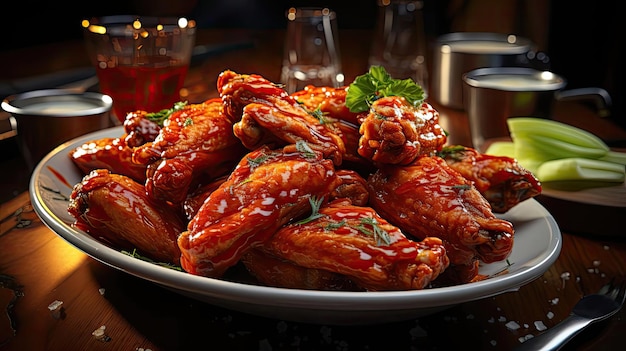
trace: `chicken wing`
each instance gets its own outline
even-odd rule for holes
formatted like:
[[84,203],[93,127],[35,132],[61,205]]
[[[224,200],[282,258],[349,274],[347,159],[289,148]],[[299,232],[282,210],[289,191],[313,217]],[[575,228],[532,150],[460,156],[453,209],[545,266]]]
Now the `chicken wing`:
[[127,146],[123,137],[121,138],[104,138],[87,142],[70,151],[70,158],[85,176],[95,169],[106,169],[114,173],[127,176],[141,183],[145,182],[146,176],[146,166],[137,164],[132,161],[132,157],[133,149]]
[[295,92],[290,95],[310,111],[316,111],[326,118],[326,123],[334,123],[335,127],[340,130],[345,149],[343,157],[344,162],[350,163],[352,168],[372,169],[371,161],[364,158],[358,153],[359,141],[361,136],[359,133],[359,127],[362,121],[367,115],[367,113],[355,113],[350,111],[347,107],[345,103],[347,92],[347,87],[336,88],[330,87],[323,87],[307,86],[303,90]]
[[274,145],[278,147],[295,143],[299,140],[304,140],[313,148],[323,152],[325,156],[333,160],[336,165],[340,165],[345,149],[340,129],[331,122],[325,121],[323,116],[307,109],[275,84],[257,75],[241,75],[231,71],[224,71],[218,79],[218,90],[224,103],[224,108],[231,120],[236,121],[233,128],[234,133],[248,149],[253,150],[263,145]]
[[303,142],[273,151],[266,146],[246,154],[225,182],[209,195],[194,218],[189,222],[187,230],[180,235],[178,243],[182,253],[181,264],[186,271],[193,274],[214,277],[219,277],[230,267],[235,264],[248,249],[262,243],[274,234],[278,228],[294,219],[303,216],[310,210],[310,198],[325,199],[341,182],[331,161],[323,158],[322,154],[311,149]]
[[255,277],[260,283],[269,286],[288,288],[314,290],[337,291],[365,291],[360,287],[347,276],[326,270],[304,267],[283,259],[278,258],[268,254],[259,248],[254,248],[246,252],[242,257],[241,261],[254,278]]
[[[385,218],[406,233],[420,239],[430,236],[440,237],[444,242],[452,265],[477,274],[477,259],[487,263],[505,260],[512,250],[514,234],[513,225],[509,222],[495,217],[489,204],[469,180],[450,167],[440,157],[422,156],[409,166],[390,166],[380,169],[368,179],[371,206]],[[461,274],[467,279],[472,278],[467,274]]]
[[495,213],[503,213],[525,200],[539,195],[542,190],[540,182],[531,172],[523,167],[513,158],[502,156],[495,156],[483,154],[474,149],[463,146],[446,146],[439,154],[447,163],[451,167],[473,182],[478,191],[487,199]]
[[76,220],[75,225],[81,229],[120,249],[131,250],[137,249],[141,254],[157,261],[179,265],[180,251],[177,244],[178,235],[185,229],[185,223],[175,209],[152,202],[147,196],[143,185],[125,176],[111,173],[103,169],[93,171],[84,177],[81,182],[75,185],[71,194],[68,211]]
[[369,193],[366,180],[361,175],[355,171],[346,169],[338,169],[337,173],[342,182],[333,191],[330,196],[330,200],[341,198],[345,198],[350,200],[352,204],[359,206],[366,206],[369,201]]
[[307,109],[312,111],[319,110],[324,114],[329,116],[349,123],[355,126],[359,126],[363,117],[364,119],[367,114],[351,112],[345,103],[348,87],[341,87],[337,88],[331,87],[319,87],[310,85],[301,90],[291,94],[299,103],[307,107]]
[[401,230],[389,223],[371,208],[352,205],[349,200],[339,199],[319,208],[318,216],[313,221],[291,223],[278,230],[271,239],[262,244],[262,250],[271,256],[292,262],[303,267],[324,270],[348,276],[350,280],[366,290],[400,290],[423,289],[450,265],[442,241],[438,238],[425,238],[419,242],[407,238]]
[[189,189],[201,175],[217,178],[231,170],[245,152],[243,147],[232,131],[232,125],[222,112],[222,104],[220,99],[216,98],[208,100],[201,104],[187,105],[171,114],[164,124],[155,140],[134,149],[133,161],[147,167],[145,188],[149,195],[156,200],[180,204],[186,197]]
[[148,118],[149,112],[141,110],[127,113],[127,115],[123,125],[126,135],[124,139],[125,143],[130,147],[137,147],[149,142],[154,141],[159,134],[161,127],[158,123]]
[[426,103],[417,108],[409,104],[404,97],[391,96],[378,99],[373,103],[367,116],[362,122],[359,130],[361,135],[358,152],[362,156],[380,165],[389,164],[405,165],[412,162],[421,155],[431,155],[440,150],[447,141],[446,134],[439,124],[439,114],[433,107]]

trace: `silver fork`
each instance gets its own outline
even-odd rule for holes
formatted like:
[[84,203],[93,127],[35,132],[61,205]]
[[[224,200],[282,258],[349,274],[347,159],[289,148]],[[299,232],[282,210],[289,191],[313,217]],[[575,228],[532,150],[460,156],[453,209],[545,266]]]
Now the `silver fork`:
[[574,307],[570,315],[560,323],[537,336],[527,340],[516,349],[518,351],[531,350],[535,351],[540,350],[558,350],[590,324],[608,319],[620,310],[623,305],[626,298],[626,280],[623,279],[618,282],[613,279],[596,293],[583,297]]

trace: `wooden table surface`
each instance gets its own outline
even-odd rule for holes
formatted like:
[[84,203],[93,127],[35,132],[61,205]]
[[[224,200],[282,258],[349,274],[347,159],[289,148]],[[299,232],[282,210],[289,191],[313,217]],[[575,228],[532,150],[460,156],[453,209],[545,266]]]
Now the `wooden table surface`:
[[[186,297],[98,262],[70,245],[40,222],[29,205],[29,192],[23,192],[1,204],[0,218],[7,218],[0,226],[0,350],[179,350],[186,349],[235,350],[506,350],[518,345],[525,336],[541,334],[542,325],[549,328],[566,318],[574,305],[584,294],[593,293],[615,276],[626,276],[626,236],[623,219],[598,222],[592,211],[604,213],[607,208],[568,202],[550,203],[551,199],[538,198],[541,203],[559,207],[546,207],[564,214],[556,218],[562,231],[562,250],[556,262],[540,277],[516,291],[458,305],[434,314],[400,322],[379,325],[347,326],[307,324],[264,318],[221,308]],[[247,43],[237,50],[210,56],[192,66],[186,85],[189,102],[198,102],[217,94],[215,90],[217,75],[226,68],[241,73],[257,73],[278,82],[282,52],[282,31],[259,32],[204,30],[198,36],[199,44],[215,44],[229,41]],[[36,60],[27,61],[34,49],[25,49],[0,56],[0,65],[17,67],[5,77],[11,79],[89,65],[80,42],[70,42],[59,45],[65,49],[50,51],[43,64]],[[626,309],[622,309],[618,314],[580,334],[563,350],[614,350],[626,343]],[[366,71],[370,37],[368,31],[342,31],[340,41],[344,72],[348,82]],[[626,132],[601,119],[586,107],[572,103],[564,103],[556,107],[556,118],[590,130],[607,139],[626,139]],[[461,111],[450,110],[432,103],[441,113],[442,124],[450,134],[450,143],[470,145],[466,115]],[[591,228],[602,227],[605,236],[570,225],[570,218],[581,218]],[[63,314],[55,317],[47,307],[55,300],[63,301]],[[20,164],[13,155],[0,160],[3,171]],[[98,340],[91,333],[105,325],[106,340]],[[626,206],[609,210],[623,218]],[[24,175],[24,170],[10,170],[16,176]]]

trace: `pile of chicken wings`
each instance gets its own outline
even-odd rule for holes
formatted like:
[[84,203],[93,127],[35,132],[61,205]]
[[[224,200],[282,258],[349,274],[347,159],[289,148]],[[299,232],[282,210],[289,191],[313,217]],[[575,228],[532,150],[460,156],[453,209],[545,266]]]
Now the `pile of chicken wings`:
[[484,155],[469,147],[448,144],[436,110],[425,101],[417,107],[396,96],[378,98],[366,112],[352,113],[346,106],[347,87],[338,88],[310,86],[290,95],[281,86],[255,74],[241,74],[228,70],[219,75],[217,87],[220,96],[197,104],[184,104],[175,109],[161,122],[153,120],[149,111],[131,111],[125,119],[123,136],[90,141],[72,151],[69,156],[85,175],[81,182],[74,186],[68,210],[75,219],[75,226],[110,246],[123,250],[134,250],[154,261],[170,263],[191,274],[222,279],[234,266],[243,267],[261,284],[288,288],[363,291],[408,290],[467,283],[485,278],[478,274],[479,264],[506,260],[512,250],[515,234],[513,224],[495,216],[540,193],[541,185],[533,175],[511,158]]

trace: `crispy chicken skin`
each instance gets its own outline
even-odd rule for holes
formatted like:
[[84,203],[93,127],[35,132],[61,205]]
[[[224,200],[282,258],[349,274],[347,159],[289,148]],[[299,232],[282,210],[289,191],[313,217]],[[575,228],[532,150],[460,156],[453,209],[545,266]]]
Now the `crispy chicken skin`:
[[362,121],[359,131],[361,135],[358,152],[362,156],[378,165],[390,164],[403,165],[409,164],[422,155],[431,155],[440,150],[446,142],[447,138],[444,131],[439,124],[439,113],[427,103],[423,103],[417,108],[409,104],[404,97],[392,96],[378,99],[371,106],[367,117]]
[[325,157],[332,159],[337,166],[341,164],[345,148],[340,129],[335,127],[333,123],[327,123],[312,111],[308,110],[282,89],[273,83],[258,75],[241,75],[231,71],[224,71],[218,79],[218,90],[224,103],[224,109],[229,118],[234,121],[233,132],[249,150],[253,150],[263,145],[273,145],[280,147],[289,144],[294,144],[299,140],[304,140],[313,148],[324,153]]
[[143,255],[157,261],[178,264],[180,259],[180,251],[177,244],[178,235],[185,229],[185,223],[175,210],[162,204],[156,204],[147,196],[143,185],[125,176],[111,173],[107,170],[102,169],[93,171],[84,177],[81,182],[75,185],[71,194],[68,211],[76,220],[75,226],[117,247],[132,251],[136,249]]
[[246,252],[242,257],[241,261],[251,274],[261,283],[265,285],[286,288],[333,291],[364,291],[347,276],[326,270],[304,267],[296,264],[273,256],[266,253],[261,248],[255,248]]
[[147,118],[149,111],[138,110],[133,112],[128,113],[124,122],[123,125],[126,135],[124,140],[129,147],[137,147],[149,142],[154,141],[159,134],[161,127],[155,122]]
[[[430,236],[436,236],[444,241],[451,263],[455,268],[477,271],[477,260],[489,263],[506,259],[512,250],[514,234],[514,229],[510,222],[495,217],[489,204],[473,185],[459,173],[451,168],[440,157],[422,156],[409,166],[389,166],[380,169],[367,180],[370,191],[370,204],[382,216],[408,234],[420,239]],[[471,278],[464,274],[465,279]]]
[[303,152],[302,142],[298,145],[291,145],[279,150],[272,150],[266,147],[250,152],[240,162],[225,182],[209,195],[194,218],[189,222],[187,230],[180,235],[178,243],[182,253],[181,266],[189,273],[212,277],[219,277],[230,267],[237,263],[244,253],[251,248],[261,244],[268,239],[283,225],[306,214],[311,207],[309,202],[311,198],[326,199],[332,190],[336,188],[341,181],[337,175],[331,161],[323,158],[321,153],[310,150]]
[[515,159],[504,156],[494,156],[480,153],[475,149],[463,146],[447,146],[439,154],[447,163],[451,167],[473,182],[478,191],[488,200],[494,213],[502,213],[506,212],[516,205],[525,200],[539,195],[542,190],[539,180],[529,171],[520,165]]
[[324,114],[349,123],[355,126],[359,126],[363,117],[367,114],[351,112],[346,105],[347,86],[337,88],[331,87],[318,87],[310,85],[301,90],[290,94],[300,103],[307,107],[307,109],[312,111],[319,110]]
[[95,169],[106,169],[116,174],[125,175],[141,183],[145,182],[146,176],[146,166],[137,164],[132,161],[132,156],[133,152],[132,148],[126,145],[124,136],[121,138],[104,138],[88,142],[81,145],[70,152],[70,158],[85,176]]
[[339,199],[319,208],[319,218],[304,223],[300,222],[288,224],[277,231],[271,239],[262,244],[262,250],[274,257],[293,262],[299,266],[330,271],[347,276],[358,285],[367,290],[399,290],[424,289],[450,264],[441,240],[437,238],[426,238],[419,242],[409,239],[397,228],[378,215],[372,208],[352,205],[349,200]]
[[181,109],[174,112],[165,122],[155,140],[134,149],[133,162],[147,167],[145,188],[147,192],[155,200],[179,204],[184,201],[189,189],[200,176],[217,178],[231,170],[245,152],[239,141],[232,132],[232,125],[222,112],[221,99],[216,98],[208,100],[201,104],[186,105]]
[[345,198],[350,200],[352,204],[359,206],[366,206],[369,201],[369,193],[366,180],[360,174],[355,171],[347,169],[338,169],[337,173],[342,182],[333,190],[330,196],[330,199]]

